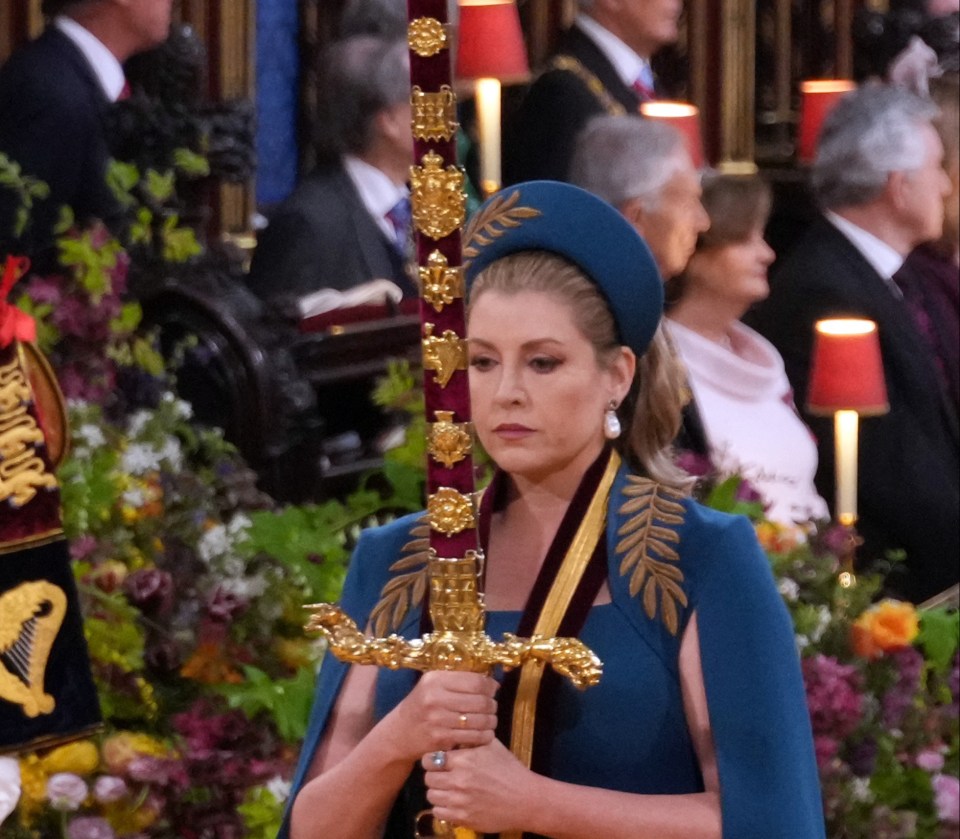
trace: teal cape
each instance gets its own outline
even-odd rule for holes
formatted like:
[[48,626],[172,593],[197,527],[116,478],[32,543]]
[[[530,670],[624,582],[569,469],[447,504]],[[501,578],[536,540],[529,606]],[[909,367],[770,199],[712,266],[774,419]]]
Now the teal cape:
[[[564,684],[558,690],[547,774],[563,781],[645,794],[682,794],[703,791],[703,782],[683,711],[679,674],[679,653],[685,625],[696,610],[704,681],[719,773],[724,839],[816,839],[824,836],[821,796],[810,725],[792,624],[751,524],[746,518],[718,513],[644,479],[638,479],[622,466],[611,489],[607,526],[608,584],[613,602],[591,608],[579,637],[605,662],[601,684],[582,692]],[[361,534],[346,580],[341,605],[360,627],[369,626],[385,585],[396,574],[390,568],[408,546],[420,517],[412,515]],[[292,785],[291,802],[302,785],[327,724],[349,666],[327,654],[322,664],[308,731]],[[643,585],[632,595],[629,586],[637,566],[622,573],[624,532],[635,532],[639,521],[642,531],[654,534],[640,555],[648,585],[664,564],[680,569],[682,597],[657,588],[650,604]],[[378,677],[374,711],[379,720],[414,686],[415,673],[382,669]],[[414,603],[392,630],[407,638],[418,637],[422,603]],[[493,637],[515,629],[520,613],[488,613],[487,632]],[[676,632],[668,626],[671,607],[676,609]],[[288,837],[286,819],[279,839]]]

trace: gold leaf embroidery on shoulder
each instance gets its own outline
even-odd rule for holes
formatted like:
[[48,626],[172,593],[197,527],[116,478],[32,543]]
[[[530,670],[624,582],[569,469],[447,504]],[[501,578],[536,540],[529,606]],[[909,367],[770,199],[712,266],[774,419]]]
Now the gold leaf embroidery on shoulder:
[[629,475],[623,493],[627,499],[620,509],[620,514],[629,517],[618,531],[619,542],[616,547],[616,554],[622,557],[619,570],[621,576],[630,574],[629,590],[632,597],[642,593],[642,604],[649,619],[656,618],[658,599],[662,617],[671,634],[677,635],[679,623],[678,606],[687,606],[688,599],[682,587],[684,576],[678,565],[679,557],[675,547],[680,538],[675,528],[683,523],[685,510],[680,501],[683,497],[681,493],[649,479]]
[[529,207],[516,206],[521,192],[515,191],[508,195],[494,197],[485,208],[473,216],[465,232],[465,246],[462,252],[465,260],[475,257],[480,253],[480,248],[491,244],[493,240],[502,236],[507,229],[519,227],[523,220],[540,216],[540,211]]
[[372,629],[376,637],[384,637],[399,628],[408,612],[423,601],[427,591],[427,565],[429,553],[429,525],[424,515],[410,531],[411,539],[401,549],[401,558],[390,566],[391,576],[382,589],[380,600],[371,612]]

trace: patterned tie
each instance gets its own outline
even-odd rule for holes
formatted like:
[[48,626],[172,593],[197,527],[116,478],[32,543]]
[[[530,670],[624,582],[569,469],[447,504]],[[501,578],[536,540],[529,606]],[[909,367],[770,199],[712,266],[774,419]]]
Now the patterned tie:
[[406,257],[410,241],[412,217],[410,200],[407,196],[399,200],[385,215],[394,230],[394,243],[398,251],[402,256]]
[[656,97],[655,84],[652,70],[648,62],[644,62],[637,78],[633,83],[632,87],[641,102],[653,101]]

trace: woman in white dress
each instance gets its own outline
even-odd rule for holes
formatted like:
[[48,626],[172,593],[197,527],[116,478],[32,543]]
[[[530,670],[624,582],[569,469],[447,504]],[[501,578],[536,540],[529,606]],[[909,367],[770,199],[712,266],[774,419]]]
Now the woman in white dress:
[[686,368],[693,399],[693,416],[699,415],[707,456],[720,475],[739,473],[761,494],[769,519],[788,524],[828,517],[828,509],[813,485],[817,466],[817,448],[810,432],[797,413],[782,359],[771,343],[739,320],[751,306],[769,295],[767,270],[775,255],[762,236],[772,203],[769,186],[757,175],[709,174],[704,180],[702,201],[711,219],[711,228],[699,238],[697,248],[683,275],[667,283],[667,329]]

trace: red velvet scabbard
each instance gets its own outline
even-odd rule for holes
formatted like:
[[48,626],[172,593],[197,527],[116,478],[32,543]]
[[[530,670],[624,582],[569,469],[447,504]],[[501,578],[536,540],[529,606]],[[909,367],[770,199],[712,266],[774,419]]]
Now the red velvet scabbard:
[[421,293],[420,309],[423,344],[425,408],[430,431],[427,477],[428,509],[431,524],[430,544],[440,558],[462,558],[479,547],[472,496],[475,490],[473,458],[466,440],[472,436],[465,339],[464,281],[461,266],[461,232],[465,219],[464,175],[456,160],[456,99],[453,89],[450,35],[447,18],[447,0],[408,0],[411,94],[413,112],[414,160],[411,172],[411,193]]

